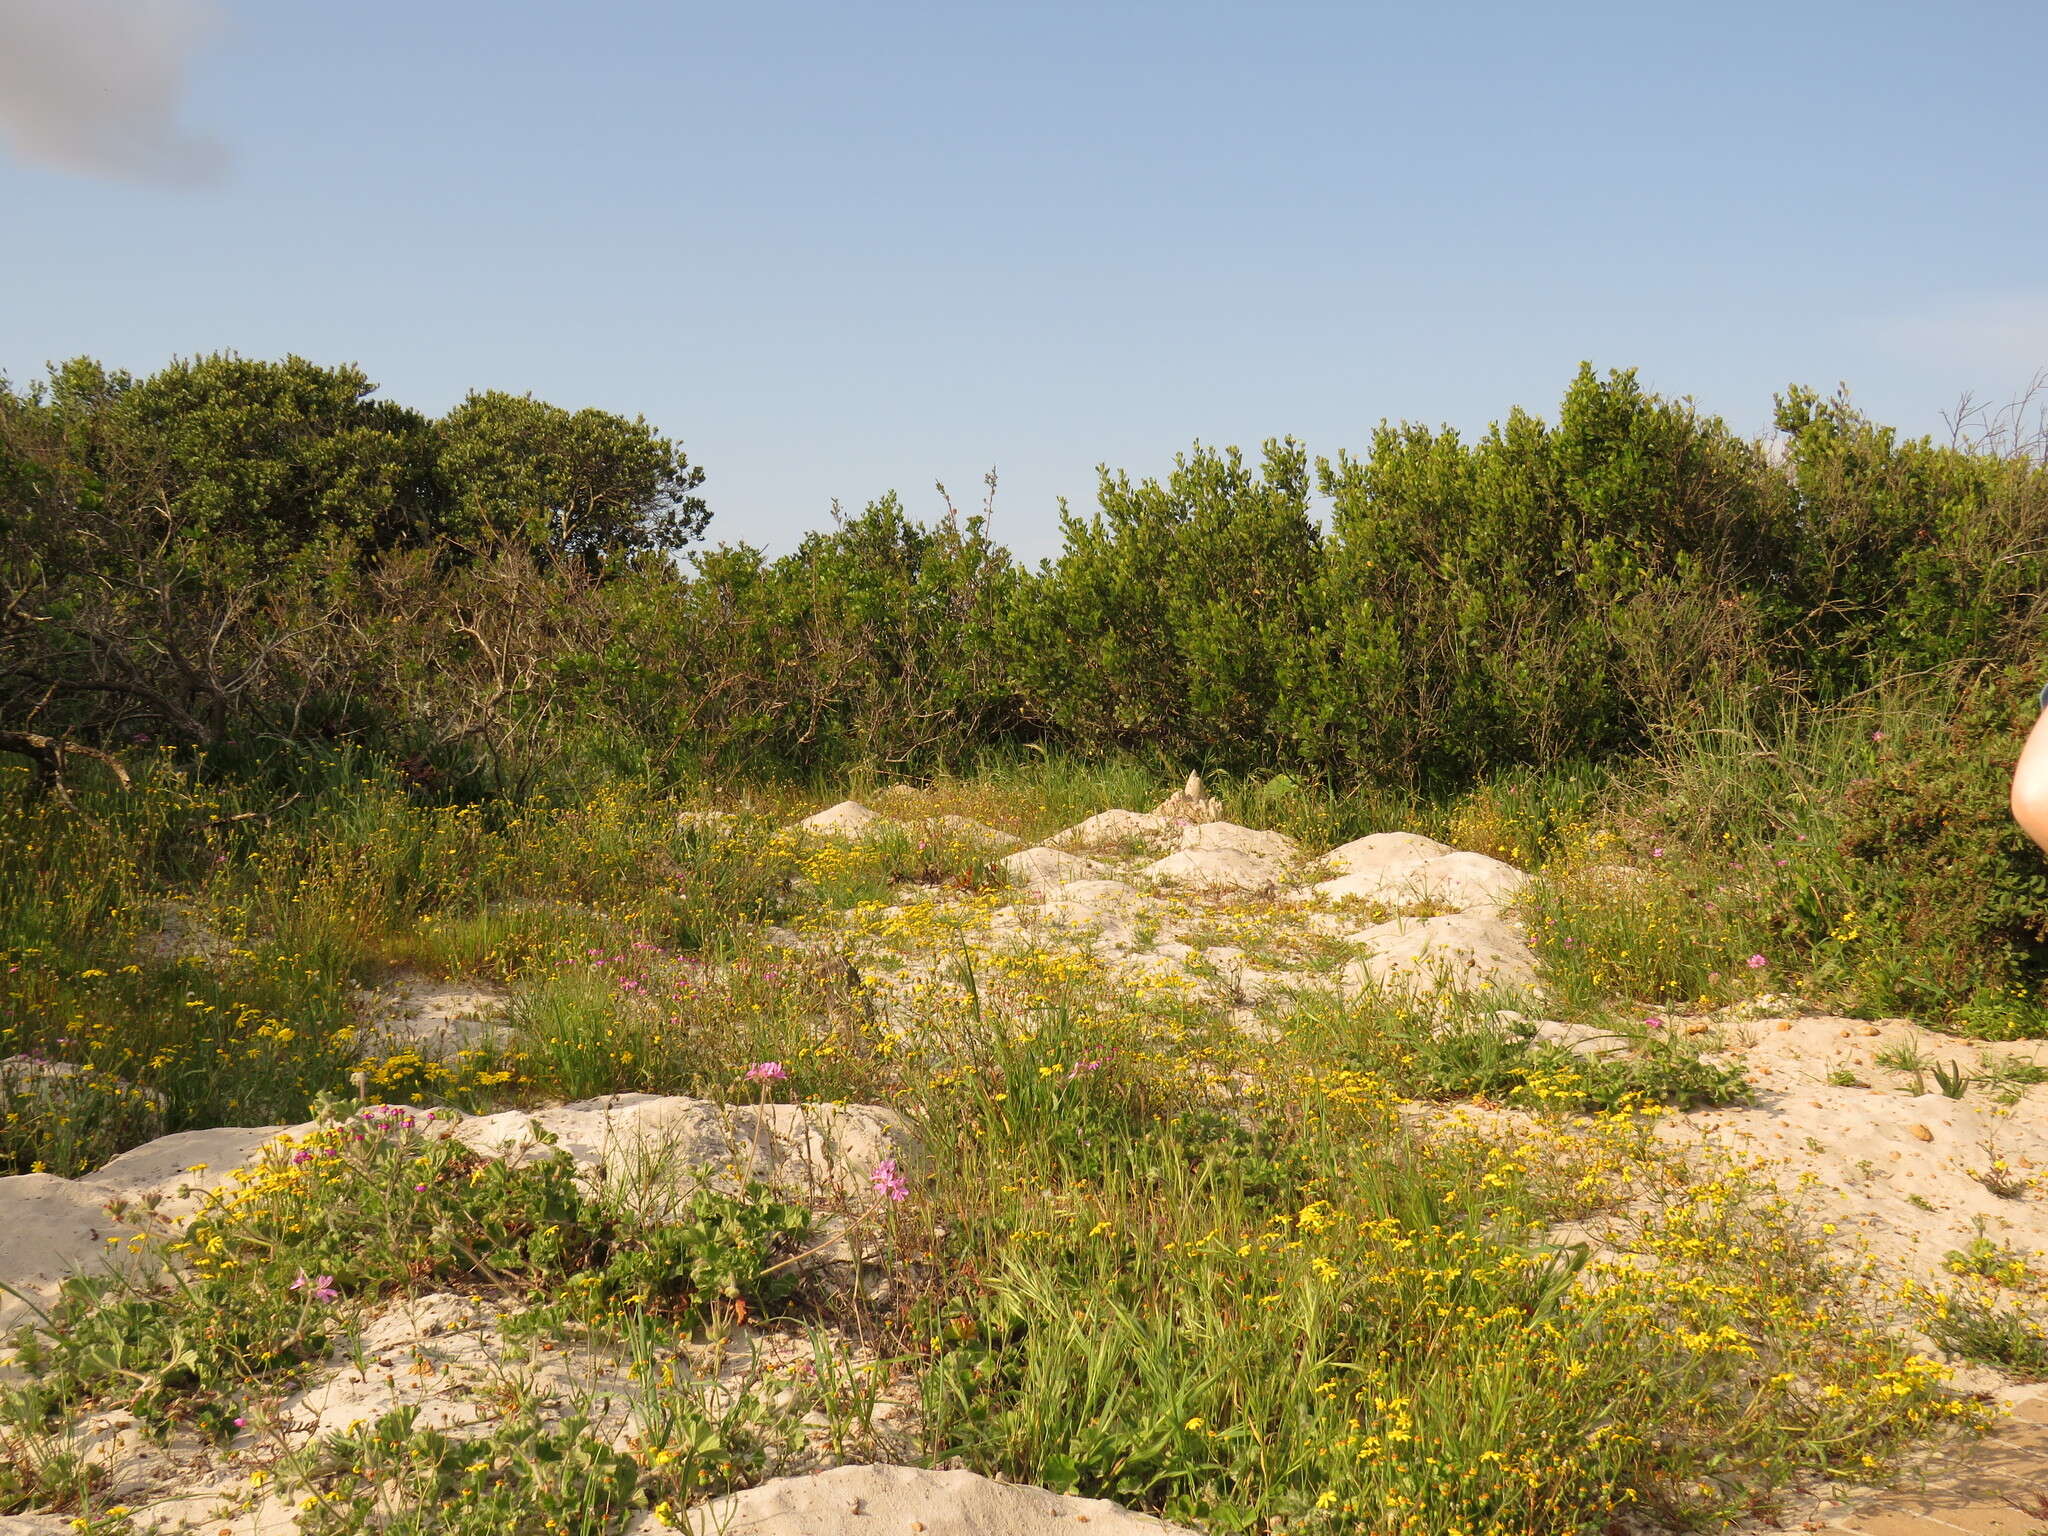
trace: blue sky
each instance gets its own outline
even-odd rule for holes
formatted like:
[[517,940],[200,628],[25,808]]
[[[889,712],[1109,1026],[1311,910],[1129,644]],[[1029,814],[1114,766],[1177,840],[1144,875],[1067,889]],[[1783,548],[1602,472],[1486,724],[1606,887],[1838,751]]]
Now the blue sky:
[[996,532],[1027,557],[1056,549],[1056,497],[1089,504],[1098,462],[1159,473],[1193,440],[1247,445],[1290,431],[1321,452],[1362,445],[1382,417],[1481,427],[1517,403],[1548,412],[1579,360],[1640,368],[1649,384],[1761,431],[1776,389],[1847,382],[1869,412],[1931,431],[1964,389],[2003,399],[2048,363],[2048,150],[2038,86],[2048,8],[2032,3],[1588,4],[732,4],[496,1],[0,0],[0,369],[18,380],[81,351],[134,370],[215,348],[360,362],[391,397],[437,411],[479,386],[645,414],[707,467],[714,536],[786,548],[804,530],[893,486],[928,514],[941,478],[965,507],[991,464],[1002,476]]

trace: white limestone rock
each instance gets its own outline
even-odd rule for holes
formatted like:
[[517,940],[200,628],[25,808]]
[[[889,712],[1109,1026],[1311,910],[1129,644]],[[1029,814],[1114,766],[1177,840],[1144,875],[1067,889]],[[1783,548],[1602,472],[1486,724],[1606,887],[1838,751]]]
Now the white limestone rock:
[[1107,878],[1112,872],[1110,867],[1100,862],[1051,848],[1041,846],[1021,850],[998,861],[997,867],[1004,871],[1014,883],[1034,892],[1045,893],[1069,882]]
[[1285,866],[1298,862],[1301,856],[1300,846],[1294,839],[1276,831],[1255,829],[1228,822],[1216,821],[1188,826],[1182,833],[1177,847],[1183,851],[1226,849],[1242,852]]
[[183,1222],[195,1215],[210,1192],[231,1182],[234,1170],[252,1165],[263,1146],[288,1128],[280,1126],[215,1128],[181,1132],[160,1137],[121,1154],[89,1176],[90,1184],[110,1196],[169,1220]]
[[74,1273],[103,1271],[125,1260],[130,1239],[163,1236],[167,1227],[144,1216],[118,1220],[106,1209],[112,1192],[89,1183],[62,1179],[46,1172],[0,1177],[0,1280],[11,1289],[0,1292],[0,1335],[20,1326],[53,1300],[62,1281]]
[[1982,1234],[2015,1251],[2038,1271],[2048,1263],[2048,1084],[2013,1084],[2011,1104],[1973,1084],[1960,1100],[1947,1097],[1930,1081],[1879,1064],[1908,1054],[1978,1073],[2001,1061],[2043,1065],[2048,1052],[2043,1042],[1967,1043],[1903,1019],[1874,1021],[1817,1015],[1731,1020],[1725,1009],[1711,1027],[1727,1049],[1714,1059],[1740,1064],[1751,1085],[1753,1101],[1658,1120],[1656,1134],[1678,1145],[1721,1151],[1772,1179],[1851,1263],[1874,1262],[1884,1275],[1942,1291],[1957,1285],[1944,1258]]
[[1222,802],[1206,793],[1202,780],[1198,772],[1191,772],[1183,789],[1160,804],[1152,813],[1181,825],[1212,822],[1220,819],[1223,811]]
[[1045,918],[1079,927],[1084,926],[1099,929],[1105,937],[1121,943],[1134,936],[1138,922],[1159,910],[1159,903],[1128,884],[1113,880],[1092,879],[1069,882],[1053,889],[1041,911]]
[[1278,832],[1253,829],[1226,822],[1215,821],[1188,826],[1181,835],[1179,850],[1139,871],[1143,878],[1200,890],[1261,892],[1274,890],[1284,884],[1301,857],[1298,843]]
[[[755,1180],[803,1195],[867,1192],[874,1167],[890,1158],[908,1165],[915,1158],[916,1142],[903,1118],[892,1109],[854,1104],[720,1104],[678,1096],[620,1094],[531,1112],[512,1111],[459,1119],[450,1126],[454,1137],[483,1155],[516,1159],[565,1154],[615,1188],[649,1190],[657,1199],[669,1192],[686,1193],[701,1180],[730,1189]],[[534,1126],[557,1137],[551,1148],[534,1142]]]
[[1268,859],[1228,847],[1178,851],[1141,869],[1137,874],[1144,879],[1198,890],[1264,892],[1277,888],[1283,877],[1285,869]]
[[799,828],[817,835],[856,839],[876,836],[900,828],[898,823],[873,811],[857,801],[846,800],[813,814],[796,824]]
[[1393,864],[1414,864],[1455,852],[1450,846],[1418,834],[1403,832],[1371,834],[1343,844],[1324,855],[1321,862],[1345,874],[1362,874]]
[[1371,951],[1345,968],[1346,988],[1359,989],[1369,984],[1384,990],[1423,993],[1437,991],[1535,997],[1541,992],[1533,950],[1519,930],[1491,911],[1453,913],[1423,919],[1399,918],[1349,934],[1348,941]]
[[1515,900],[1530,878],[1523,872],[1499,860],[1474,852],[1454,852],[1413,861],[1390,860],[1315,885],[1315,893],[1331,900],[1357,899],[1397,906],[1433,903],[1462,911],[1475,908],[1498,909]]
[[[363,1115],[409,1122],[428,1134],[448,1134],[483,1155],[518,1161],[568,1155],[594,1180],[660,1214],[704,1183],[731,1189],[758,1180],[802,1198],[869,1195],[873,1170],[886,1159],[912,1170],[918,1159],[918,1146],[904,1119],[891,1109],[854,1104],[717,1104],[685,1097],[627,1094],[526,1112],[471,1116],[399,1106],[372,1106]],[[300,1139],[320,1128],[309,1123],[293,1127],[228,1128],[177,1133],[126,1152],[86,1179],[69,1180],[42,1173],[0,1178],[0,1281],[44,1306],[67,1275],[127,1261],[131,1240],[170,1237],[197,1212],[207,1193],[231,1181],[235,1169],[259,1164],[266,1145],[282,1135]],[[32,1308],[0,1291],[0,1334],[33,1316]],[[536,1140],[535,1128],[557,1138],[551,1145]]]
[[1110,808],[1045,839],[1047,846],[1068,850],[1140,848],[1161,855],[1174,847],[1182,830],[1181,824],[1166,816]]
[[[1003,1483],[963,1470],[942,1471],[885,1465],[855,1465],[806,1476],[779,1478],[693,1508],[687,1515],[688,1536],[873,1536],[920,1530],[924,1536],[1068,1536],[1084,1528],[1093,1536],[1196,1536],[1190,1530],[1131,1512],[1108,1501],[1061,1495],[1026,1485]],[[641,1536],[657,1536],[665,1529],[657,1522],[636,1527]]]

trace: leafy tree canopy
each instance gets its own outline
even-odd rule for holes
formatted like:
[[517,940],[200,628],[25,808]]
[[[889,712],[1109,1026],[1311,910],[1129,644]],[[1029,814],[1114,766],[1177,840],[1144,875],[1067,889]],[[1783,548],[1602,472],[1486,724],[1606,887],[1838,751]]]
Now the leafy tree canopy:
[[528,396],[493,391],[473,393],[440,421],[440,470],[451,495],[450,534],[461,541],[517,539],[541,555],[578,559],[591,566],[608,557],[678,549],[703,531],[710,513],[696,491],[705,477],[674,442],[656,433],[645,420],[592,409],[571,411]]

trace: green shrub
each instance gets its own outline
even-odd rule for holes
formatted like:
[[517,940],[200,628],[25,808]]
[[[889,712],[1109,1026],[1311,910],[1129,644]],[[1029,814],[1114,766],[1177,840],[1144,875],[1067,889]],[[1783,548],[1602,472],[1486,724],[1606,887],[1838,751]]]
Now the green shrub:
[[1950,713],[1886,738],[1869,772],[1848,787],[1840,841],[1863,927],[1883,940],[1864,950],[1855,979],[1869,1006],[1886,1011],[1949,1017],[1967,1033],[1995,1039],[2037,1033],[2048,1018],[2048,863],[2014,823],[2005,803],[2016,746],[2034,713],[2032,672],[2024,678],[1995,677],[1969,690]]
[[1277,725],[1291,658],[1317,622],[1312,598],[1321,559],[1321,537],[1309,514],[1310,469],[1305,449],[1289,440],[1267,442],[1259,468],[1248,467],[1239,451],[1197,448],[1178,458],[1167,479],[1138,481],[1104,468],[1099,481],[1097,513],[1085,519],[1062,509],[1063,555],[1017,585],[1001,631],[1005,662],[1030,718],[1084,753],[1135,750],[1183,767],[1248,767],[1278,757]]
[[1653,722],[1681,715],[1708,692],[1742,690],[1767,675],[1765,615],[1753,592],[1769,584],[1780,537],[1772,524],[1765,469],[1755,451],[1716,420],[1646,393],[1630,371],[1598,376],[1586,365],[1568,388],[1554,427],[1518,408],[1469,446],[1455,431],[1382,424],[1366,457],[1341,454],[1320,466],[1321,491],[1332,500],[1331,533],[1312,635],[1304,635],[1280,727],[1300,757],[1339,782],[1385,777],[1458,785],[1485,769],[1588,757],[1639,743]]
[[1942,1298],[1923,1323],[1929,1338],[1941,1349],[1963,1359],[1997,1368],[2023,1380],[2048,1379],[2048,1334],[2017,1312],[1978,1297],[1957,1294]]

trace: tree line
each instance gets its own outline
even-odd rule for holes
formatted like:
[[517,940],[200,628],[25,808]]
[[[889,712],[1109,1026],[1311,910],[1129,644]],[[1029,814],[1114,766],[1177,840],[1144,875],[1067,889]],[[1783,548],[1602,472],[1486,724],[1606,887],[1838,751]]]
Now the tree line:
[[704,471],[646,421],[482,391],[436,419],[379,398],[359,368],[218,355],[133,378],[80,358],[0,398],[0,728],[55,755],[165,742],[224,761],[352,751],[383,756],[428,791],[502,794],[603,768],[667,779],[761,773],[922,772],[1025,744],[1353,782],[1451,785],[1502,767],[1614,754],[1734,699],[1839,700],[1898,676],[2029,674],[2048,616],[2048,471],[2012,417],[1942,440],[1902,437],[1835,397],[1795,387],[1777,399],[1775,435],[1759,442],[1619,371],[1578,370],[1552,420],[1516,408],[1483,434],[1383,423],[1362,450],[1320,457],[1287,438],[1253,456],[1197,444],[1154,480],[1103,469],[1093,510],[1062,509],[1062,553],[1028,568],[992,540],[986,513],[916,519],[890,494],[773,558],[745,544],[705,545]]

